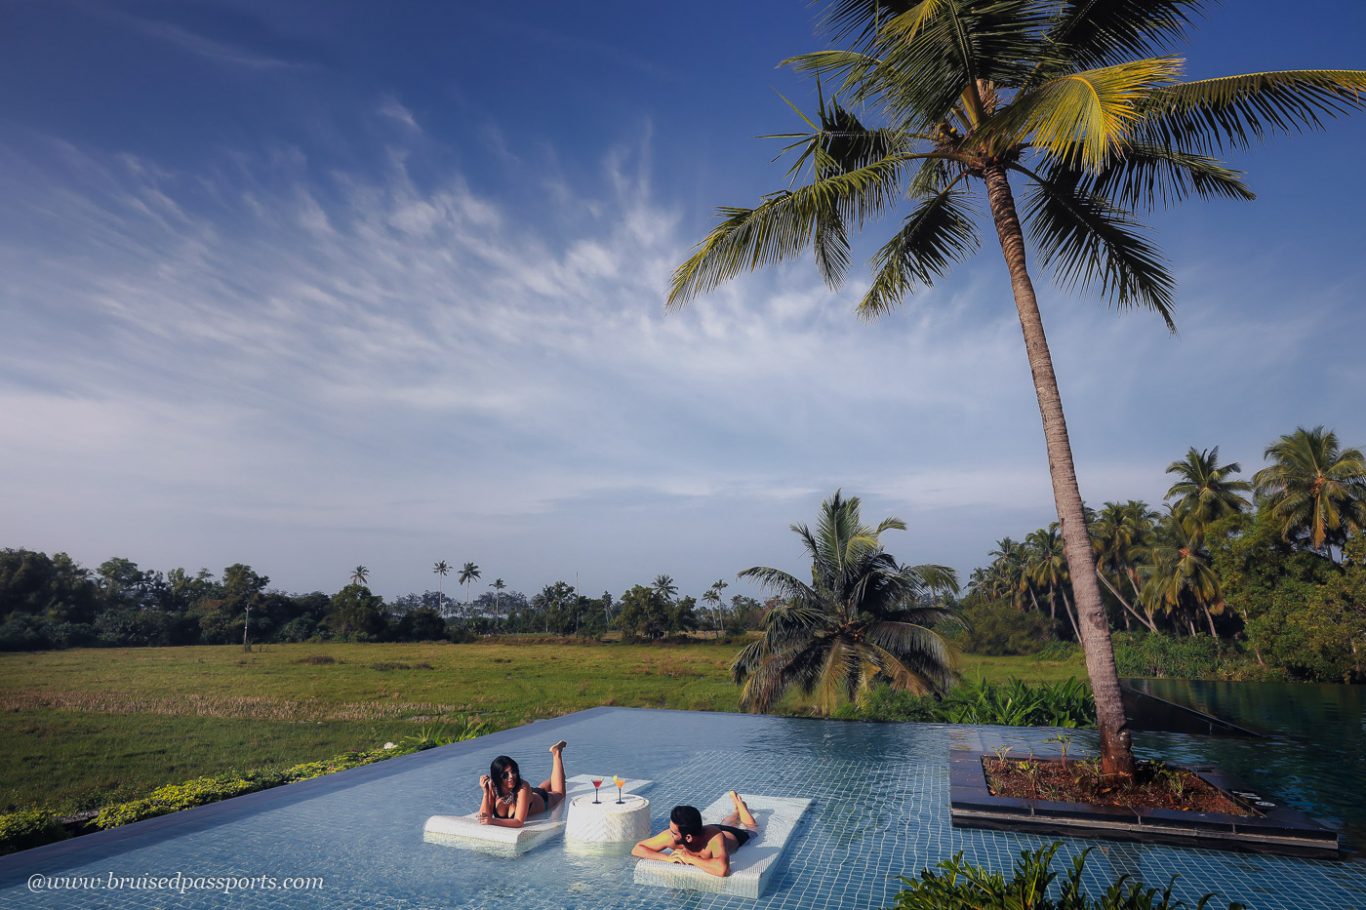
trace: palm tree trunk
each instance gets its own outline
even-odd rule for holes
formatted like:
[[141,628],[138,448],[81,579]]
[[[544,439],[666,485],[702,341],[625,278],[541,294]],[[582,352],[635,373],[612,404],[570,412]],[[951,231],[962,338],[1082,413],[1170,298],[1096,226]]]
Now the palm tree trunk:
[[1102,771],[1108,776],[1130,777],[1134,771],[1131,737],[1125,716],[1109,630],[1096,577],[1084,568],[1091,566],[1091,545],[1085,522],[1083,502],[1076,477],[1060,395],[1034,290],[1028,273],[1023,235],[1004,166],[994,163],[984,169],[990,207],[1008,270],[1042,419],[1054,495],[1064,543],[1064,553],[1073,571],[1074,589],[1080,621],[1080,636],[1097,709]]
[[1156,632],[1156,624],[1135,610],[1103,573],[1099,563],[1097,563],[1097,575],[1100,580],[1118,601],[1125,610],[1126,629],[1130,628],[1128,616],[1131,614],[1152,631]]
[[1078,642],[1081,642],[1081,637],[1076,614],[1066,594],[1066,590],[1060,590],[1063,601],[1064,608]]
[[1218,637],[1212,617],[1212,615],[1207,605],[1202,603],[1202,608],[1207,621],[1209,630],[1211,637],[1217,639]]

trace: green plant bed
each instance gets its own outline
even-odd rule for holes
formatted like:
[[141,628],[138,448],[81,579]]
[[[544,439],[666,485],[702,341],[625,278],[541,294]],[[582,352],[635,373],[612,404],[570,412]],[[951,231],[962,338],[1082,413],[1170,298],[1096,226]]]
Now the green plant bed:
[[[1060,843],[1034,850],[1023,850],[1009,878],[965,861],[962,852],[930,869],[923,870],[918,879],[900,878],[907,887],[898,893],[891,910],[1181,910],[1190,906],[1173,895],[1176,875],[1161,890],[1125,875],[1120,876],[1101,894],[1094,896],[1086,892],[1082,881],[1090,848],[1075,858],[1069,871],[1061,875],[1052,868]],[[1207,894],[1198,899],[1195,910],[1206,908],[1214,898],[1215,894]],[[1228,903],[1228,910],[1245,910],[1244,904]]]
[[1017,679],[996,683],[979,680],[961,683],[942,699],[896,691],[885,685],[877,686],[861,701],[846,706],[836,714],[836,718],[849,720],[906,721],[1023,726],[1074,727],[1094,726],[1095,706],[1089,685],[1074,677],[1059,682],[1031,685]]

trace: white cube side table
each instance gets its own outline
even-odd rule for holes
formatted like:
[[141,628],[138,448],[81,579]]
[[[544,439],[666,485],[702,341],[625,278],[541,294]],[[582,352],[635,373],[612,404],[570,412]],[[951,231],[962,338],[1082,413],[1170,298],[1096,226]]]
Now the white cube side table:
[[610,798],[604,793],[598,804],[594,803],[592,793],[571,798],[565,832],[565,846],[568,851],[580,853],[615,852],[623,844],[632,845],[650,835],[649,800],[634,794],[625,794],[622,804],[617,804],[615,792]]

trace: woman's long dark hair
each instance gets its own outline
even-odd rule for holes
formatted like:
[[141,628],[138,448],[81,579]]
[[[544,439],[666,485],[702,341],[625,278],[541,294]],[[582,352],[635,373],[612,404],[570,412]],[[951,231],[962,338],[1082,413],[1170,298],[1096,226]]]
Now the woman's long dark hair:
[[[489,776],[495,783],[496,792],[500,795],[509,795],[518,791],[522,783],[519,767],[515,760],[507,756],[501,755],[493,760],[490,766]],[[515,774],[513,785],[505,788],[503,774],[509,769]]]

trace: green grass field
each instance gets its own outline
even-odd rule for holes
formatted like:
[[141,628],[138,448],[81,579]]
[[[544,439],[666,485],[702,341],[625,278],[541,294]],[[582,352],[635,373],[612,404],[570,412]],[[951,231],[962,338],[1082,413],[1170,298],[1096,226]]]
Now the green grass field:
[[[738,689],[727,675],[737,644],[648,645],[505,641],[469,644],[310,644],[257,646],[249,655],[236,646],[80,650],[0,655],[0,787],[0,812],[40,805],[67,814],[143,794],[158,785],[234,770],[287,766],[353,749],[370,748],[461,717],[477,718],[498,729],[601,705],[738,711]],[[962,667],[965,677],[997,681],[1016,676],[1032,683],[1085,675],[1080,657],[1061,662],[967,656]],[[801,706],[789,701],[784,708],[795,713]]]

